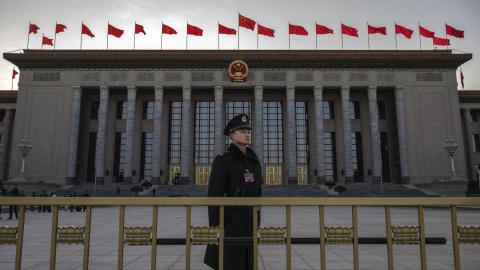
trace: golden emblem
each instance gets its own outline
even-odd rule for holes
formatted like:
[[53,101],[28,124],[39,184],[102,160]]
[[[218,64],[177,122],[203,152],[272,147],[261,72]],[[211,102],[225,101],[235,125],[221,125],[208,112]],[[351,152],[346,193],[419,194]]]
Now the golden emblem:
[[243,121],[241,122],[245,122],[243,123],[247,122],[246,116],[242,116],[241,120]]
[[240,60],[236,60],[231,63],[230,64],[228,68],[228,73],[230,78],[232,82],[245,82],[247,79],[248,74],[249,70],[248,66],[244,61]]

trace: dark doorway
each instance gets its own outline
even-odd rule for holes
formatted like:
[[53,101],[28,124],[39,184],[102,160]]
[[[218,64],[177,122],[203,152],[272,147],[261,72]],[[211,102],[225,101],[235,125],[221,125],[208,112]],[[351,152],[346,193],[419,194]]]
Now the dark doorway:
[[391,182],[390,175],[389,157],[388,140],[387,132],[380,132],[381,149],[382,169],[382,181],[385,182]]

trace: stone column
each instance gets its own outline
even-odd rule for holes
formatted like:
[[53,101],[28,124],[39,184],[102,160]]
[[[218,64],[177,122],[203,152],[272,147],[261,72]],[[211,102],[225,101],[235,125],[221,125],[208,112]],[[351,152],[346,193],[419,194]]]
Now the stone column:
[[132,178],[133,162],[133,150],[134,128],[135,110],[136,96],[137,90],[135,86],[127,86],[127,110],[126,129],[126,133],[125,156],[124,179],[123,184],[132,184],[133,180]]
[[463,110],[465,125],[465,136],[467,140],[467,144],[466,148],[468,159],[468,164],[467,168],[469,169],[469,173],[471,176],[470,181],[477,181],[476,169],[473,160],[474,152],[473,154],[474,149],[473,149],[472,128],[472,123],[471,112],[470,108],[465,108]]
[[95,172],[96,180],[97,184],[104,184],[104,180],[105,168],[104,170],[105,162],[106,136],[107,120],[108,104],[109,94],[109,90],[108,86],[100,86],[100,99],[98,113],[98,123],[96,144],[95,163]]
[[315,138],[316,148],[316,178],[317,184],[321,184],[325,183],[326,174],[325,171],[325,162],[324,139],[324,129],[323,106],[323,86],[314,86],[314,97],[315,119],[315,134],[316,134]]
[[353,160],[352,155],[352,141],[351,143],[352,138],[350,112],[350,98],[349,96],[350,86],[342,86],[341,90],[342,110],[343,120],[344,154],[344,164],[345,178],[345,182],[353,182],[353,168],[352,164]]
[[285,158],[287,165],[287,183],[290,185],[294,185],[298,184],[297,164],[296,159],[296,134],[295,95],[295,86],[286,86],[287,120],[287,153]]
[[164,90],[162,86],[155,86],[155,93],[154,116],[153,122],[154,126],[153,130],[152,161],[152,184],[160,184],[161,178],[160,173],[162,161],[161,160],[161,139],[163,116],[163,100]]
[[371,144],[372,148],[373,174],[373,181],[378,183],[381,179],[382,173],[382,164],[380,139],[379,122],[379,118],[377,98],[377,86],[369,86],[368,91],[369,108],[370,122]]
[[67,182],[66,183],[70,185],[75,184],[79,184],[76,174],[77,154],[78,146],[79,128],[80,118],[81,98],[82,90],[80,86],[72,86],[73,93],[72,108],[71,114],[71,118],[69,140],[68,166]]
[[5,112],[4,122],[5,134],[1,139],[0,143],[1,145],[0,151],[1,151],[0,176],[0,181],[4,181],[8,180],[8,166],[9,162],[8,160],[9,156],[9,152],[11,151],[10,139],[10,135],[12,132],[11,128],[12,126],[12,114],[14,113],[13,109],[6,109]]
[[395,90],[395,98],[396,110],[397,126],[399,149],[400,160],[401,174],[401,183],[410,183],[408,165],[407,147],[405,121],[404,102],[404,98],[403,93],[404,89],[403,86],[397,86]]
[[[255,114],[253,118],[253,144],[254,150],[258,157],[260,161],[263,170],[264,170],[263,153],[263,86],[254,86],[254,112]],[[263,176],[263,171],[262,174]]]
[[223,86],[215,86],[214,90],[215,102],[215,130],[214,137],[215,141],[214,148],[214,154],[216,155],[225,152],[225,141],[223,133],[223,129],[225,125],[224,114]]
[[194,182],[190,181],[192,176],[191,172],[192,162],[192,157],[191,153],[193,141],[192,132],[192,123],[191,119],[192,113],[191,90],[191,86],[183,86],[182,114],[182,131],[181,138],[182,136],[181,153],[181,162],[180,166],[181,174],[181,184],[189,184]]

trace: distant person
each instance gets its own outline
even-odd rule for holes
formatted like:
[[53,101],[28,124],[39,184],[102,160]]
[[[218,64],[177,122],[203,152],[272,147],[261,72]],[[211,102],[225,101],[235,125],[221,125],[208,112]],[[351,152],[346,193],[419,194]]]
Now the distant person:
[[[11,220],[14,212],[16,219],[18,219],[18,206],[16,205],[11,205],[9,209],[9,218],[7,219]],[[10,192],[9,196],[12,197],[18,197],[20,196],[20,192],[17,185],[14,185],[14,186]]]

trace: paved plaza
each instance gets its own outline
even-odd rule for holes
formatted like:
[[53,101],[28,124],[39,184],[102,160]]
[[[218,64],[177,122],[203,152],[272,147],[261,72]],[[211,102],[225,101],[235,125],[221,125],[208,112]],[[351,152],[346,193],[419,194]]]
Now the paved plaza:
[[[90,269],[116,269],[118,228],[118,207],[99,207],[92,210],[92,234],[90,256]],[[49,263],[51,219],[50,213],[40,213],[27,211],[26,219],[22,269],[48,269]],[[427,245],[428,269],[453,269],[453,263],[450,221],[450,212],[448,208],[426,208],[425,213],[426,237],[445,237],[448,242],[444,245]],[[180,238],[185,236],[185,209],[181,207],[159,207],[159,217],[158,238]],[[318,208],[312,207],[292,207],[292,237],[318,237],[319,231]],[[380,207],[360,207],[358,211],[359,237],[385,237],[384,209]],[[360,260],[360,269],[387,269],[387,252],[386,245],[360,244],[359,248]],[[319,245],[292,245],[292,269],[320,269]],[[158,246],[157,255],[157,269],[185,269],[185,246]],[[286,269],[285,246],[260,246],[260,253],[259,263],[260,269]],[[150,246],[125,246],[124,257],[124,269],[150,269]],[[57,269],[81,269],[83,246],[59,245],[57,249]],[[328,245],[327,250],[327,269],[353,269],[352,258],[352,246],[336,246]],[[419,246],[394,246],[395,269],[420,269],[419,254]],[[325,212],[326,216],[326,226],[347,226],[351,224],[351,207],[327,207]],[[149,226],[151,222],[151,207],[126,207],[126,226]],[[462,269],[469,270],[480,269],[480,245],[460,245]],[[284,226],[285,212],[283,207],[262,207],[262,226]],[[417,211],[412,208],[392,208],[392,225],[417,225]],[[85,214],[78,212],[59,211],[59,226],[76,226],[83,225]],[[14,269],[15,250],[14,246],[0,246],[0,270]],[[459,224],[480,225],[480,211],[476,209],[458,209]],[[209,269],[203,262],[205,246],[192,246],[191,269]],[[207,225],[207,207],[193,207],[192,212],[192,226],[200,226]],[[7,215],[3,212],[0,226],[14,226],[17,220],[6,220]]]

